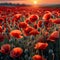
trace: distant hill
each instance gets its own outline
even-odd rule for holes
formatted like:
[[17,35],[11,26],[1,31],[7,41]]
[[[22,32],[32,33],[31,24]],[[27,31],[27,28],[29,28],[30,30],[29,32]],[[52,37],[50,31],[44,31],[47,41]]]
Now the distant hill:
[[[18,4],[8,3],[0,3],[0,6],[32,6],[30,5],[22,4]],[[59,7],[60,9],[60,4],[55,4],[51,5],[40,5],[40,7]]]
[[6,3],[0,3],[0,6],[28,6],[30,5],[22,4],[18,4]]
[[46,5],[43,7],[56,7],[60,8],[60,4],[55,4],[51,5]]

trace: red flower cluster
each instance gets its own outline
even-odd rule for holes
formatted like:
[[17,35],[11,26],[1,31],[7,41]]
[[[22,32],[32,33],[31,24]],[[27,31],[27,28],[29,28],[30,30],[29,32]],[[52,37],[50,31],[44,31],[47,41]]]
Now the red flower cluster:
[[21,17],[23,15],[19,14],[15,14],[14,17],[15,21],[18,21]]
[[1,46],[1,53],[6,54],[8,54],[10,52],[10,48],[11,48],[9,44],[5,44]]
[[41,27],[42,25],[42,20],[38,21],[38,27]]
[[58,37],[59,39],[59,31],[53,31],[55,32],[51,33],[50,37],[46,40],[55,41]]
[[46,13],[45,15],[44,13],[43,19],[45,20],[49,20],[51,17],[52,16],[51,13]]
[[36,15],[31,15],[29,19],[30,19],[31,22],[34,22],[40,18]]
[[48,47],[48,43],[45,43],[40,42],[36,43],[34,48],[36,49],[40,49],[43,50],[47,48]]
[[21,56],[23,52],[22,48],[18,47],[17,47],[13,48],[14,49],[10,52],[10,56],[13,58],[20,57]]
[[35,29],[34,28],[31,32],[30,30],[30,35],[34,35],[34,36],[40,33]]
[[25,30],[24,28],[24,34],[25,36],[29,36],[31,31],[34,29],[35,28],[33,28],[29,26],[29,28],[28,26]]
[[42,56],[38,55],[35,55],[31,58],[34,60],[43,60]]
[[20,30],[14,30],[10,32],[10,36],[17,38],[22,38],[21,34],[22,34]]
[[20,22],[19,25],[20,28],[25,28],[29,25],[28,24],[24,22]]
[[60,19],[55,19],[57,20],[53,20],[53,23],[58,24],[60,24]]
[[[11,58],[13,58],[13,60],[16,58],[19,58],[20,60],[20,56],[22,58],[23,56],[23,60],[25,60],[26,57],[29,59],[27,60],[31,60],[29,58],[32,56],[27,57],[29,55],[32,55],[32,53],[35,54],[37,49],[38,51],[37,53],[41,51],[42,50],[43,50],[43,54],[45,58],[46,57],[44,52],[46,48],[46,50],[49,50],[50,46],[49,44],[52,42],[56,42],[57,43],[56,45],[58,46],[57,44],[58,44],[60,35],[60,8],[56,9],[55,7],[54,9],[48,8],[41,8],[43,9],[32,7],[28,6],[30,7],[25,6],[25,7],[16,6],[12,7],[13,6],[9,7],[4,6],[0,7],[0,43],[2,43],[2,46],[0,48],[0,52],[1,54],[5,54],[10,55]],[[44,57],[39,55],[35,55],[31,58],[34,60],[45,60],[42,58]],[[56,46],[52,46],[52,47],[54,54],[55,54],[53,47],[54,49],[55,47]],[[23,49],[19,47],[18,46],[24,47],[23,48]],[[49,52],[48,54],[53,51],[46,51]],[[15,39],[16,39],[16,41],[12,41]],[[59,49],[59,47],[56,47],[57,48]],[[27,52],[28,55],[26,55]],[[55,41],[57,40],[58,42]],[[8,43],[10,44],[5,44]],[[12,46],[12,51],[11,49]],[[48,46],[48,49],[47,48]],[[33,50],[30,50],[31,49]]]

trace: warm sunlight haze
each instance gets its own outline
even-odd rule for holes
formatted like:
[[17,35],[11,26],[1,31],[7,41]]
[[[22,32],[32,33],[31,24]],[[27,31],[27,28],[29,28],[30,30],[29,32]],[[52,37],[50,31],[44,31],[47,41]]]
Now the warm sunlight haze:
[[33,3],[34,3],[35,5],[39,3],[35,0]]
[[60,0],[0,0],[0,3],[7,3],[5,2],[9,3],[13,3],[18,4],[16,3],[23,4],[41,4],[45,5],[50,4],[60,4]]

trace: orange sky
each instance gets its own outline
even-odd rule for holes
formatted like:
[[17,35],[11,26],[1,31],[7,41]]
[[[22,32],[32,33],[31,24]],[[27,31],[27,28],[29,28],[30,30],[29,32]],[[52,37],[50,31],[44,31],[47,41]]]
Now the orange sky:
[[34,1],[37,1],[37,4],[60,4],[60,0],[0,0],[0,3],[8,2],[11,3],[9,2],[16,3],[22,3],[29,4],[33,4]]

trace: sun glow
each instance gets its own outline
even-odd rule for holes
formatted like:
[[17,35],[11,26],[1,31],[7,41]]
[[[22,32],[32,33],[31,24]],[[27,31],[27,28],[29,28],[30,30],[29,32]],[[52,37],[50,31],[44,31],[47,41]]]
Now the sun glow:
[[35,0],[33,3],[36,5],[38,2]]

